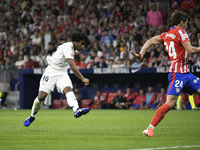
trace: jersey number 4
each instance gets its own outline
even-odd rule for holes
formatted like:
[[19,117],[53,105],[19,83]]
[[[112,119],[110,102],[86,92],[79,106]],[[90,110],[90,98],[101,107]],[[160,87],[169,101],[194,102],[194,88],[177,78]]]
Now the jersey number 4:
[[166,46],[166,49],[168,52],[169,57],[173,57],[173,59],[176,59],[177,55],[176,50],[175,52],[174,42],[172,41],[171,40],[169,45],[165,42],[164,41],[165,48]]

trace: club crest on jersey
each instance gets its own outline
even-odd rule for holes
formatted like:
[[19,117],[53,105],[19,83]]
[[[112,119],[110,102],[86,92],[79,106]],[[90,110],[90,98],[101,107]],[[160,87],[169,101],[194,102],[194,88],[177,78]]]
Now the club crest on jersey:
[[73,57],[73,53],[71,53],[71,57]]
[[185,32],[184,37],[187,38],[188,38],[188,36]]
[[176,92],[179,93],[180,92],[180,88],[176,88]]

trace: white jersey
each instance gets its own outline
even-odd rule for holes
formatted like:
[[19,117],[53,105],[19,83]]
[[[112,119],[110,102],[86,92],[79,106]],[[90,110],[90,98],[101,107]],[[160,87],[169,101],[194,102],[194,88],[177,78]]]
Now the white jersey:
[[66,59],[70,58],[73,59],[74,59],[74,56],[75,52],[74,47],[72,43],[73,42],[65,42],[67,43],[63,43],[63,44],[58,46],[56,52],[51,56],[47,56],[47,61],[49,65],[53,68],[57,70],[66,72],[69,67],[69,65]]

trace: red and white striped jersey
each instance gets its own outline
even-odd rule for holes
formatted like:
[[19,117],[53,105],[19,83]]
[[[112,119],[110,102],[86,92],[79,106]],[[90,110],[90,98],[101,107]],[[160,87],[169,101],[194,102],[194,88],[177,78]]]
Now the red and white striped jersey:
[[183,46],[183,43],[190,40],[189,39],[188,36],[185,30],[181,28],[171,27],[170,31],[164,33],[160,35],[162,43],[164,43],[166,51],[168,52],[168,57],[169,55],[171,65],[170,66],[168,70],[168,72],[181,73],[185,73],[189,72],[189,68],[187,62],[187,52]]

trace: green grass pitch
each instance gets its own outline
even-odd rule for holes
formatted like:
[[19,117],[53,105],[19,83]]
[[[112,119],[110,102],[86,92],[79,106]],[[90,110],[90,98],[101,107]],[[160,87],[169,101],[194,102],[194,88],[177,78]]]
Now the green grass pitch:
[[81,149],[90,150],[126,150],[145,149],[160,149],[158,148],[167,149],[200,149],[200,111],[194,111],[190,110],[180,111],[173,110],[169,111],[164,120],[159,124],[155,130],[153,138],[143,136],[141,132],[148,126],[156,110],[91,110],[88,115],[84,115],[79,118],[74,118],[72,110],[40,110],[34,122],[28,127],[23,127],[23,122],[30,114],[30,110],[0,110],[0,150],[83,150]]

